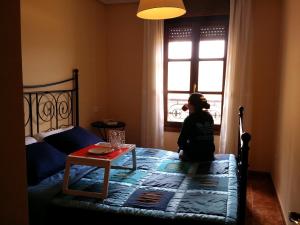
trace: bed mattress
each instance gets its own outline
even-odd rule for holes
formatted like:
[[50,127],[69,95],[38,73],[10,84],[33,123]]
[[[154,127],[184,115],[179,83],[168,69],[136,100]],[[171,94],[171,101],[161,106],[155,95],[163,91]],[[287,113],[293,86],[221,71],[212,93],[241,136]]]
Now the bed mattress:
[[[38,185],[29,188],[29,203],[31,223],[44,224],[62,222],[72,224],[101,224],[108,219],[113,223],[128,222],[150,224],[212,224],[237,224],[238,212],[238,188],[235,155],[216,155],[214,161],[197,163],[183,162],[178,159],[178,154],[176,153],[159,149],[137,148],[137,170],[111,169],[110,176],[108,197],[104,200],[92,198],[66,195],[61,192],[63,171],[46,179]],[[94,191],[101,191],[104,173],[103,168],[95,168],[84,166],[73,166],[71,172],[71,189]],[[114,164],[120,166],[132,166],[131,155],[130,153],[118,159]]]

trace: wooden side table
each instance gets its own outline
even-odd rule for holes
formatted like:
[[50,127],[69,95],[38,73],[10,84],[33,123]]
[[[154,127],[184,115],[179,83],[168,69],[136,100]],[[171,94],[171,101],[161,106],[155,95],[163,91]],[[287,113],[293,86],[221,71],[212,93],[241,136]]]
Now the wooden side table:
[[104,141],[108,141],[107,135],[107,131],[110,129],[117,129],[124,130],[126,125],[124,122],[119,121],[115,121],[115,123],[107,123],[103,121],[96,121],[92,123],[91,124],[92,127],[97,129],[100,135],[103,139]]
[[[133,144],[123,144],[120,148],[110,153],[104,155],[100,155],[89,153],[89,149],[101,147],[101,145],[92,145],[77,151],[68,155],[66,162],[66,166],[65,170],[63,186],[63,193],[78,196],[92,197],[99,198],[103,199],[107,197],[108,193],[110,168],[123,169],[131,169],[136,170],[136,154],[135,150],[136,146]],[[104,179],[102,191],[101,193],[69,189],[69,185],[70,165],[84,165],[100,167],[104,168]],[[112,166],[112,162],[128,152],[132,152],[132,168],[123,167],[119,166]],[[104,148],[108,145],[103,145]]]

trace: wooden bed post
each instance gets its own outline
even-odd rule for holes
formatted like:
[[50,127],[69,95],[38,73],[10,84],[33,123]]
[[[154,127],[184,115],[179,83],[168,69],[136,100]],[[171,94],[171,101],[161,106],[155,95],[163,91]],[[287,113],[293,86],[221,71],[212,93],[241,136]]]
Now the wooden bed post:
[[246,211],[247,197],[247,189],[248,169],[248,163],[249,143],[250,139],[251,141],[251,136],[248,132],[244,132],[243,125],[243,118],[244,108],[241,106],[239,109],[239,128],[238,149],[238,171],[239,193],[239,224],[244,224],[245,222]]
[[73,69],[73,77],[74,81],[75,95],[75,106],[76,104],[75,109],[75,114],[76,112],[75,119],[75,125],[78,126],[79,126],[79,92],[78,94],[79,90],[78,80],[79,70],[77,69]]

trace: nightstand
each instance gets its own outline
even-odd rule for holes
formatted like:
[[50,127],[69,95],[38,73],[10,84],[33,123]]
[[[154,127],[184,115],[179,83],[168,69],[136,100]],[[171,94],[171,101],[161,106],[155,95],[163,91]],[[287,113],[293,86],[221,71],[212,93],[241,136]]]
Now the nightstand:
[[111,123],[102,121],[96,121],[92,123],[91,124],[92,127],[97,129],[100,135],[103,139],[104,141],[108,141],[107,138],[107,131],[111,129],[115,129],[124,130],[126,125],[124,122],[119,121],[115,121],[115,123]]

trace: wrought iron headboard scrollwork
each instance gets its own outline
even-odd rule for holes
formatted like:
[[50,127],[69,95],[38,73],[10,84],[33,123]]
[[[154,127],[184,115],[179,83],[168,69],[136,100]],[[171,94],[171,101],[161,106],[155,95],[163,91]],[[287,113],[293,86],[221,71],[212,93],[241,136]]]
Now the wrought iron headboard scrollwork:
[[47,84],[35,85],[24,85],[23,88],[24,112],[25,116],[25,132],[26,136],[32,136],[36,133],[67,127],[72,125],[77,126],[79,125],[78,83],[78,76],[79,72],[78,69],[73,69],[72,78]]

